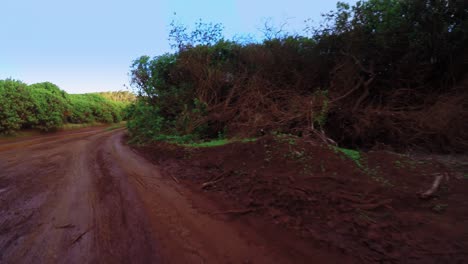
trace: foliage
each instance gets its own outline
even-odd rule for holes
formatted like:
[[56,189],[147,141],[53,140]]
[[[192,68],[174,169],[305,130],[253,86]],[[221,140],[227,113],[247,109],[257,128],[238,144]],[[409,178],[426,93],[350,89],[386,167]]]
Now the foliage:
[[308,30],[308,34],[285,34],[282,27],[278,30],[267,27],[266,39],[260,43],[240,43],[222,38],[222,25],[199,22],[191,33],[187,26],[173,23],[170,37],[176,52],[155,57],[143,56],[133,62],[130,72],[133,86],[138,94],[129,126],[134,136],[143,136],[153,140],[160,134],[182,136],[198,139],[212,139],[229,130],[229,136],[257,136],[273,131],[300,136],[319,137],[322,141],[330,138],[346,147],[371,147],[382,142],[398,148],[415,146],[441,151],[468,149],[468,93],[466,89],[466,47],[468,43],[468,10],[457,0],[371,0],[360,1],[353,5],[338,2],[337,9],[324,15],[324,22],[320,27]]
[[70,102],[73,107],[72,110],[71,116],[69,120],[72,123],[97,122],[108,123],[118,122],[122,121],[123,105],[119,103],[110,101],[103,97],[98,94],[71,94],[70,97]]
[[37,128],[43,131],[46,131],[58,128],[62,126],[65,120],[66,115],[69,109],[69,106],[67,100],[66,93],[60,90],[56,85],[49,83],[37,83],[29,86],[29,92],[31,96],[34,107],[30,117],[30,121],[33,128]]
[[231,142],[227,139],[215,139],[217,140],[213,140],[205,142],[197,143],[187,144],[187,146],[192,147],[213,147],[222,146],[227,144]]
[[9,79],[5,80],[0,80],[0,133],[9,133],[19,129],[23,126],[30,124],[34,121],[33,116],[33,111],[34,105],[27,85],[19,81]]
[[147,102],[141,101],[137,101],[128,108],[128,113],[132,118],[127,121],[127,127],[131,136],[133,136],[136,141],[150,140],[154,140],[156,136],[162,134],[165,120],[160,114],[159,108],[151,106]]
[[221,139],[216,139],[202,142],[190,143],[186,143],[181,145],[188,147],[201,148],[210,147],[214,147],[223,146],[231,143],[238,142],[245,143],[249,142],[253,142],[257,140],[256,138],[231,139],[219,138]]
[[101,92],[95,93],[111,101],[124,103],[127,104],[134,102],[136,99],[136,95],[128,91],[114,91],[112,92]]
[[[28,85],[20,81],[8,79],[6,80],[0,80],[0,133],[13,133],[21,129],[30,128],[34,128],[43,131],[48,131],[63,127],[67,123],[72,123],[76,124],[97,122],[106,123],[120,122],[124,114],[127,103],[121,101],[117,102],[109,100],[98,94],[69,95],[57,86],[49,82],[40,83]],[[106,94],[110,96],[111,92]]]

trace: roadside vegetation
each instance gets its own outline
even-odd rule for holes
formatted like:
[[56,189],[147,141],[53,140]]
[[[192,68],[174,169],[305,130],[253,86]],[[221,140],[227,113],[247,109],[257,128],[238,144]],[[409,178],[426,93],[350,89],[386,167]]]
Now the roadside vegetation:
[[396,149],[417,148],[441,152],[466,151],[468,144],[468,97],[467,82],[468,10],[457,0],[434,1],[392,1],[371,0],[357,2],[353,7],[339,2],[336,10],[325,14],[323,23],[316,27],[308,27],[300,34],[293,34],[279,28],[265,25],[265,40],[248,42],[224,39],[222,25],[199,21],[193,29],[173,22],[169,38],[176,51],[154,57],[144,56],[136,59],[131,66],[132,84],[140,96],[130,109],[129,130],[134,140],[149,141],[170,138],[189,142],[235,137],[256,137],[273,132],[291,134],[304,138],[310,138],[352,149],[386,145]]
[[98,94],[68,94],[57,86],[48,82],[29,85],[17,80],[5,79],[7,80],[0,80],[0,134],[11,134],[23,129],[37,129],[43,131],[49,131],[64,127],[71,127],[76,124],[101,123],[117,123],[126,118],[125,110],[132,98],[132,94],[127,92],[106,93]]

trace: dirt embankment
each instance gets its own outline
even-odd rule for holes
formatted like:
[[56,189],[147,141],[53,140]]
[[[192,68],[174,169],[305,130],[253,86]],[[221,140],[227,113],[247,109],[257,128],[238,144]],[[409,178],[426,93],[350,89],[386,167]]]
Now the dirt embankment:
[[[455,171],[433,160],[414,160],[405,156],[382,151],[373,151],[350,158],[335,149],[286,137],[281,138],[268,136],[252,143],[235,143],[220,147],[192,149],[161,143],[151,146],[138,148],[139,152],[160,166],[164,177],[187,185],[196,193],[202,192],[218,205],[217,217],[234,220],[239,223],[250,223],[265,237],[282,240],[292,246],[288,249],[314,261],[313,254],[303,253],[313,248],[324,256],[332,256],[364,263],[463,263],[468,261],[468,212],[467,171]],[[428,199],[421,199],[419,194],[429,189],[437,175],[445,175],[437,192]]]

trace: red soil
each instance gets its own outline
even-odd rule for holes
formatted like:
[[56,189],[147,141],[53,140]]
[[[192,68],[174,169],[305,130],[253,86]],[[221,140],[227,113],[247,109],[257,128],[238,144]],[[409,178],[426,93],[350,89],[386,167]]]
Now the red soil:
[[[190,187],[195,192],[203,192],[217,204],[223,216],[230,215],[240,221],[256,223],[266,237],[291,245],[289,250],[301,251],[307,259],[307,249],[318,249],[323,252],[358,262],[375,263],[401,262],[410,263],[459,263],[468,262],[468,204],[467,179],[455,177],[449,168],[437,163],[412,160],[407,157],[383,151],[373,151],[363,154],[359,166],[352,160],[328,147],[294,139],[267,136],[251,143],[235,143],[220,147],[191,149],[163,143],[137,148],[145,157],[158,164],[166,177],[172,177]],[[437,172],[450,175],[431,199],[420,199],[419,194],[430,188]]]

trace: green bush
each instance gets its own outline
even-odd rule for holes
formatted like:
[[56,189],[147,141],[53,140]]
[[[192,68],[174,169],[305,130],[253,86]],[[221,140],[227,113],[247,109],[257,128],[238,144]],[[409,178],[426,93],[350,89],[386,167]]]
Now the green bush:
[[159,134],[163,133],[163,128],[166,122],[164,118],[161,115],[158,108],[154,107],[143,101],[137,101],[128,108],[128,115],[132,117],[127,122],[127,127],[131,136],[133,136],[135,140],[139,141],[150,140],[154,140]]
[[30,125],[34,128],[37,128],[43,131],[47,131],[59,128],[63,125],[66,118],[65,117],[70,107],[67,100],[67,96],[65,92],[60,90],[56,85],[49,83],[40,83],[31,85],[28,87],[34,106],[34,108],[31,119],[33,119]]
[[35,121],[34,113],[34,103],[27,85],[19,81],[9,79],[5,80],[0,80],[0,133],[10,133],[20,129],[25,126],[29,125]]
[[81,123],[98,122],[107,123],[120,122],[122,119],[122,115],[124,106],[120,103],[110,101],[98,94],[73,94],[68,96],[70,97],[71,111],[70,115],[68,119],[70,123]]
[[20,81],[8,79],[6,80],[0,80],[0,133],[12,133],[20,129],[33,128],[43,131],[50,131],[61,127],[66,123],[72,123],[76,124],[97,122],[104,123],[109,123],[120,122],[127,114],[126,108],[131,100],[132,95],[126,92],[116,92],[115,96],[113,92],[88,94],[68,94],[57,86],[49,82],[40,83],[28,85]]

